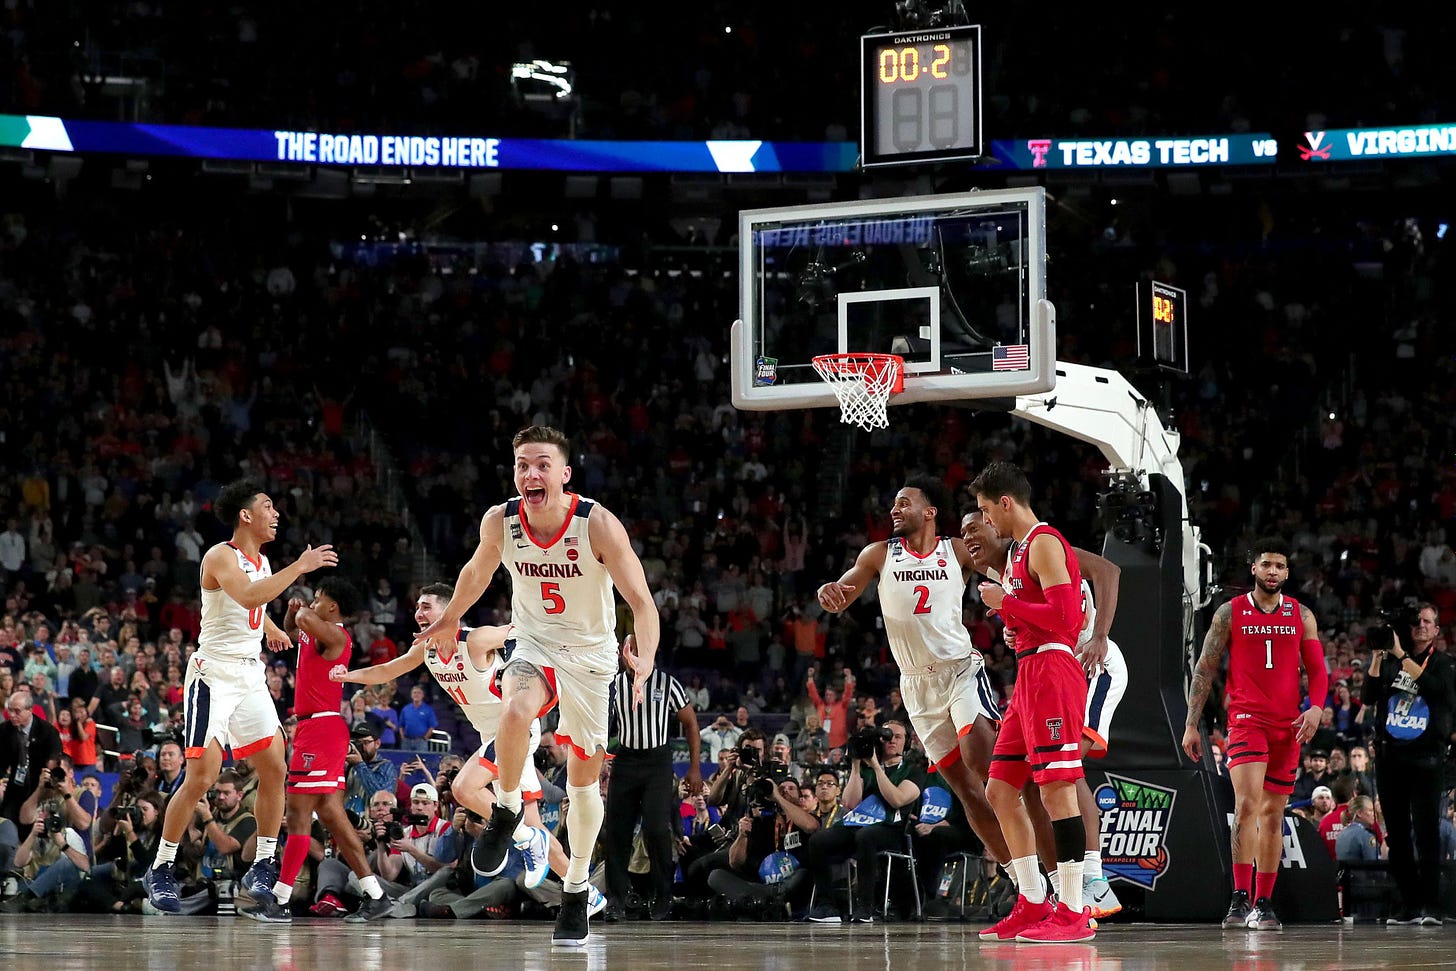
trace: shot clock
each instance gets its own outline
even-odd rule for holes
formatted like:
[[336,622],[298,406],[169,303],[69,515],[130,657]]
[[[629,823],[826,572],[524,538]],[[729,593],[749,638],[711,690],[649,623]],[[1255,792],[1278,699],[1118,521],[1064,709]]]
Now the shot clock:
[[977,158],[982,154],[981,123],[981,63],[980,26],[965,26],[862,36],[862,109],[861,154],[863,167]]
[[1141,281],[1137,286],[1138,358],[1142,365],[1188,374],[1187,304],[1186,290],[1156,281]]

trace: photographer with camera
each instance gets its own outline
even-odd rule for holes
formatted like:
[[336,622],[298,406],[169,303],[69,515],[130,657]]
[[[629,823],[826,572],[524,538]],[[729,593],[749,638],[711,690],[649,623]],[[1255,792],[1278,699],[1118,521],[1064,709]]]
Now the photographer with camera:
[[1367,635],[1375,651],[1363,692],[1365,711],[1373,710],[1377,781],[1386,825],[1391,871],[1401,895],[1401,910],[1386,923],[1441,925],[1440,884],[1440,805],[1445,754],[1450,743],[1456,709],[1456,659],[1433,648],[1439,630],[1437,607],[1423,601],[1384,628],[1372,628]]
[[[113,864],[119,883],[116,911],[123,909],[127,903],[139,900],[146,895],[141,885],[141,879],[154,857],[161,830],[160,821],[165,808],[165,800],[159,793],[150,792],[129,797],[126,805],[114,805],[103,815],[101,829],[94,853],[98,866],[106,862]],[[208,895],[202,894],[204,903]]]
[[68,908],[66,898],[75,891],[90,868],[90,862],[80,833],[66,824],[64,817],[55,811],[42,810],[15,851],[14,865],[21,869],[21,893],[4,904],[0,909],[8,913],[52,911],[63,912]]
[[258,833],[255,817],[243,808],[240,781],[234,771],[228,769],[220,772],[215,785],[194,805],[184,834],[185,842],[200,859],[198,874],[201,879],[215,884],[236,880],[242,876],[255,856]]
[[851,919],[856,923],[871,923],[878,853],[886,850],[905,850],[907,825],[914,815],[927,781],[925,771],[903,759],[908,739],[908,727],[902,722],[890,720],[883,727],[860,730],[847,741],[852,768],[841,799],[847,814],[841,822],[815,834],[805,843],[802,862],[814,876],[818,903],[810,913],[809,920],[820,923],[841,923],[841,915],[833,902],[831,864],[854,857],[859,870]]
[[33,817],[21,820],[20,808],[29,800],[39,786],[46,766],[55,764],[62,753],[62,743],[59,733],[52,725],[35,717],[28,691],[15,691],[5,701],[5,724],[0,726],[0,874],[10,870],[20,842],[20,833],[33,821]]
[[29,826],[42,814],[48,812],[62,820],[81,836],[85,852],[90,856],[92,841],[92,825],[97,813],[98,799],[95,793],[76,789],[72,768],[73,764],[69,756],[61,755],[55,765],[42,770],[41,782],[19,810],[19,820],[22,827]]
[[381,746],[379,735],[367,722],[356,723],[350,734],[351,740],[345,759],[347,767],[345,795],[345,808],[361,816],[372,794],[382,790],[394,793],[397,784],[399,769],[395,763],[379,754]]
[[798,865],[797,855],[802,849],[804,839],[819,830],[819,820],[799,805],[799,787],[779,761],[764,767],[764,773],[748,784],[748,808],[738,821],[736,835],[729,847],[725,865],[710,871],[707,884],[716,892],[723,895],[738,909],[751,915],[755,905],[779,918],[783,917],[782,904],[809,882],[808,872]]

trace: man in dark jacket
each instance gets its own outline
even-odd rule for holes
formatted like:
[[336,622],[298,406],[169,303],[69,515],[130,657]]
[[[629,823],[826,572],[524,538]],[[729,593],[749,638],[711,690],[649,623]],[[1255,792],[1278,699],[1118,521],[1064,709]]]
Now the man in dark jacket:
[[19,809],[38,787],[45,770],[58,760],[62,751],[61,739],[56,728],[44,720],[35,717],[29,693],[22,691],[10,695],[5,701],[5,724],[0,726],[0,873],[10,870],[20,839]]

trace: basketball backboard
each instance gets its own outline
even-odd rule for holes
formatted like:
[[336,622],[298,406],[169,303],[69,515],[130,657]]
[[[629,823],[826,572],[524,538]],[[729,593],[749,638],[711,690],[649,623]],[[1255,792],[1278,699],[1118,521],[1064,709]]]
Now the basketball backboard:
[[1045,299],[1045,192],[1039,187],[743,211],[740,215],[740,315],[731,340],[733,402],[741,410],[777,410],[837,405],[834,393],[819,380],[810,362],[816,354],[859,352],[894,353],[905,359],[905,390],[890,403],[1017,396],[1051,390],[1055,384],[1055,311]]

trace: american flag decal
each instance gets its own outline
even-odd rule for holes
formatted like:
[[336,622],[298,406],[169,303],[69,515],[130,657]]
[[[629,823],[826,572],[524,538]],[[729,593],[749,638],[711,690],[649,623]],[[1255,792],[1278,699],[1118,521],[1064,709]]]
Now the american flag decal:
[[565,546],[570,547],[578,545],[578,537],[574,536],[567,536],[564,541]]
[[1025,370],[1029,368],[1029,345],[1019,344],[1007,346],[997,346],[992,349],[992,371],[1000,371]]

